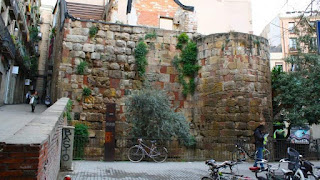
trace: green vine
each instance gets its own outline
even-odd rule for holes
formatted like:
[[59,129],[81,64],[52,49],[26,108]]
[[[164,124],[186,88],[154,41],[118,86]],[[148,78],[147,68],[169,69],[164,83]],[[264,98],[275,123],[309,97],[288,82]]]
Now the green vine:
[[71,115],[73,102],[70,100],[69,100],[66,106],[66,110],[67,108],[66,113],[66,114],[68,122],[70,122],[72,120],[72,116]]
[[38,36],[39,32],[38,27],[34,26],[30,26],[29,28],[29,32],[31,41],[36,42],[40,41],[42,39]]
[[87,97],[91,95],[92,92],[90,88],[84,87],[83,90],[83,96]]
[[98,32],[99,28],[98,30],[98,27],[94,26],[91,26],[89,29],[89,34],[90,38],[94,37]]
[[136,48],[135,49],[135,54],[134,54],[136,62],[138,74],[140,78],[141,77],[145,74],[147,62],[147,60],[146,56],[148,52],[148,48],[145,42],[141,40],[138,44]]
[[77,73],[81,75],[83,75],[85,71],[86,66],[87,68],[87,63],[84,61],[80,62],[80,63],[77,67]]
[[145,35],[145,39],[153,39],[157,37],[157,34],[154,30],[152,33],[149,33]]
[[[197,63],[197,55],[198,51],[197,48],[197,44],[189,39],[189,37],[184,33],[183,33],[178,36],[177,50],[178,49],[182,50],[181,51],[180,57],[176,56],[175,57],[173,61],[173,65],[177,70],[179,74],[178,77],[179,83],[182,84],[183,88],[183,95],[186,96],[190,93],[190,94],[194,94],[196,87],[196,85],[194,79],[197,74],[198,70],[201,68]],[[186,81],[187,78],[189,82]]]
[[85,153],[84,151],[85,147],[87,144],[89,140],[89,137],[88,126],[84,124],[77,123],[75,126],[74,139],[74,149],[76,153],[72,156],[75,157],[72,159],[76,159],[78,160],[83,159]]

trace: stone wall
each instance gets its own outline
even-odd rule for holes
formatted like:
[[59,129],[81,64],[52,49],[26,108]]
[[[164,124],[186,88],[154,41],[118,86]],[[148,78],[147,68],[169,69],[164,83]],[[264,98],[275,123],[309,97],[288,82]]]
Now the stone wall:
[[[195,95],[184,97],[182,93],[182,87],[178,82],[177,72],[172,63],[173,57],[180,52],[176,50],[177,36],[182,32],[109,23],[97,23],[66,20],[64,32],[61,63],[59,67],[58,86],[58,96],[63,97],[68,96],[74,101],[73,109],[74,123],[80,122],[88,125],[90,129],[90,138],[104,138],[105,124],[106,103],[116,103],[117,117],[115,137],[120,139],[127,136],[127,124],[124,116],[125,106],[125,97],[133,91],[141,88],[142,83],[137,76],[134,55],[134,49],[139,39],[144,38],[146,34],[156,32],[157,38],[145,40],[149,47],[149,52],[147,56],[148,62],[146,77],[154,87],[166,90],[173,107],[177,111],[184,113],[187,119],[191,124],[192,133],[199,142],[208,140],[218,141],[217,137],[233,137],[231,139],[238,137],[247,137],[253,134],[253,129],[261,122],[269,122],[271,115],[271,93],[268,50],[266,40],[255,36],[240,33],[218,34],[204,37],[198,34],[188,33],[189,37],[197,41],[199,49],[199,63],[202,67],[196,80],[197,88]],[[87,149],[86,153],[99,157],[103,157],[103,142],[99,146]],[[82,61],[86,61],[88,66],[84,75],[77,74],[77,67]],[[100,27],[97,36],[89,38],[89,28],[94,25]],[[92,89],[92,95],[88,97],[83,97],[82,92],[85,87]],[[207,153],[212,149],[203,148]]]
[[200,100],[196,103],[199,105],[195,108],[197,111],[194,119],[198,140],[206,142],[214,141],[219,142],[220,137],[226,137],[220,143],[234,142],[238,137],[252,139],[254,129],[261,123],[265,123],[271,127],[272,108],[271,95],[271,86],[269,62],[269,52],[268,42],[263,38],[247,34],[233,32],[226,34],[215,34],[200,38],[197,40],[199,52],[199,60],[202,67],[199,73],[199,81],[196,98]]
[[60,168],[61,140],[62,132],[61,134],[62,126],[66,121],[63,116],[68,99],[69,98],[62,98],[44,112],[38,117],[34,118],[33,120],[11,137],[7,138],[0,145],[0,179],[53,179],[57,178]]

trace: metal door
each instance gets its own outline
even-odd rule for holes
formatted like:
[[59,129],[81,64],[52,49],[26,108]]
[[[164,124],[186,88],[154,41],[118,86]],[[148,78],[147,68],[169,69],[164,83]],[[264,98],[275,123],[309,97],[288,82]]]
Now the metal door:
[[115,132],[116,108],[116,104],[114,103],[108,103],[106,106],[106,119],[105,138],[105,147],[104,160],[107,161],[114,161],[115,153]]

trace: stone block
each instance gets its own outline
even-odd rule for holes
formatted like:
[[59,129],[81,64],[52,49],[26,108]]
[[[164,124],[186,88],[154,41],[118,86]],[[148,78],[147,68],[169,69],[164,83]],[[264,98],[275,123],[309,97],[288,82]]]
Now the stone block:
[[83,45],[83,51],[86,52],[94,52],[95,46],[94,44],[87,44],[87,43]]
[[109,73],[109,77],[112,78],[121,79],[122,77],[122,71],[120,70],[110,70]]
[[68,49],[69,50],[73,50],[73,44],[70,42],[63,42],[63,47]]
[[66,41],[78,43],[82,43],[86,42],[88,38],[87,36],[77,35],[70,35],[70,34],[66,36]]
[[71,21],[70,25],[72,28],[76,28],[74,27],[78,28],[82,28],[82,26],[81,21]]
[[126,48],[126,55],[131,55],[132,54],[132,50],[130,48]]
[[228,91],[229,90],[234,90],[236,87],[236,85],[234,81],[230,81],[228,82],[224,82],[224,90]]
[[127,78],[130,79],[134,79],[135,77],[135,72],[128,72],[127,74]]
[[101,30],[98,30],[98,34],[97,32],[96,37],[98,37],[105,38],[107,36],[105,32],[106,31]]
[[122,62],[126,63],[127,61],[127,56],[125,55],[117,55],[117,62]]
[[125,54],[126,52],[126,48],[124,47],[115,47],[114,49],[114,53],[118,55],[119,54]]
[[100,60],[101,56],[100,53],[94,53],[96,52],[92,53],[91,54],[91,59],[93,59]]
[[213,87],[213,93],[216,93],[224,91],[223,90],[223,83],[219,82],[220,83],[215,83]]
[[98,45],[95,45],[95,51],[98,52],[104,52],[104,46],[100,44],[96,44]]
[[135,42],[131,41],[128,41],[127,43],[127,47],[130,48],[135,48]]
[[145,28],[137,27],[133,27],[133,33],[137,34],[144,33],[146,32]]
[[119,70],[120,68],[119,64],[117,63],[111,63],[110,65],[110,69],[115,70]]
[[112,31],[117,32],[121,30],[120,25],[109,25],[109,29]]
[[132,27],[121,26],[121,28],[122,32],[131,33],[132,33]]
[[74,43],[76,44],[73,44],[73,50],[78,51],[82,51],[83,49],[83,45],[78,43]]
[[114,47],[112,46],[106,46],[106,53],[110,54],[114,54]]
[[121,47],[125,47],[126,46],[126,42],[122,40],[116,40],[116,46]]
[[107,31],[106,34],[106,39],[109,40],[114,40],[114,32],[110,31]]
[[71,29],[71,34],[73,35],[77,35],[88,36],[89,34],[89,28],[75,28]]
[[127,58],[128,60],[129,65],[130,64],[135,63],[135,57],[133,56],[128,56]]
[[159,81],[162,82],[170,82],[170,74],[159,74]]
[[85,58],[85,53],[82,51],[71,51],[70,56],[74,58],[78,57],[83,58]]
[[86,120],[89,121],[100,121],[100,122],[104,121],[103,114],[97,113],[87,113],[87,117]]
[[126,33],[115,33],[115,39],[120,40],[129,41],[130,39],[130,34]]

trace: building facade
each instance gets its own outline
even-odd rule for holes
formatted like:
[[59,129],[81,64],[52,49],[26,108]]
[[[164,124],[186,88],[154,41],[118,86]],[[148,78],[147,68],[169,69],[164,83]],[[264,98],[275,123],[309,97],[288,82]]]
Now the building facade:
[[0,65],[0,105],[7,104],[22,103],[25,99],[25,95],[27,91],[33,88],[32,83],[33,83],[32,78],[36,70],[38,55],[38,43],[41,38],[41,33],[40,35],[38,26],[40,19],[40,15],[39,11],[40,1],[36,0],[24,0],[20,1],[14,0],[7,1],[1,0],[0,5],[1,14],[0,19],[0,42],[1,40],[0,49],[0,56],[1,60]]

